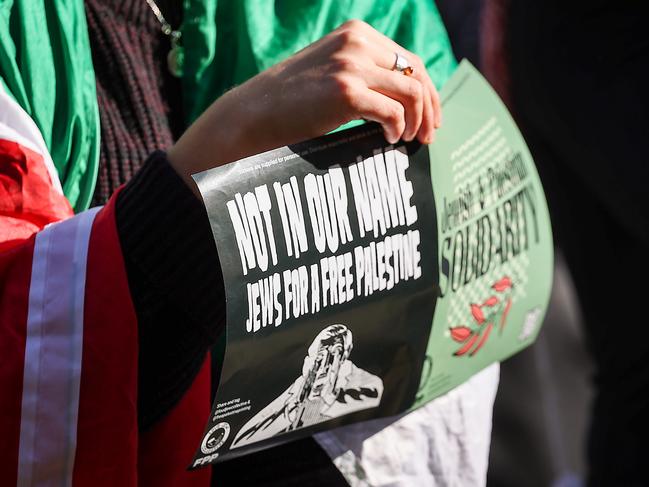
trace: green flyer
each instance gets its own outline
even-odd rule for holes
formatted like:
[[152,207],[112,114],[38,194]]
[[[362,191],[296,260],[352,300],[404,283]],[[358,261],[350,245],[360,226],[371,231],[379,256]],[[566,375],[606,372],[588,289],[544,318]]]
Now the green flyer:
[[256,155],[194,176],[203,196],[219,255],[226,292],[226,350],[212,413],[191,467],[195,468],[340,426],[399,413],[415,408],[452,389],[486,366],[511,355],[534,341],[548,304],[552,277],[552,236],[543,192],[529,151],[506,109],[480,74],[465,61],[441,91],[445,122],[432,146],[424,146],[416,142],[387,144],[377,124],[368,124]]
[[530,153],[510,114],[490,86],[470,63],[464,60],[441,92],[444,122],[435,142],[429,146],[432,185],[436,206],[440,296],[437,302],[420,389],[414,407],[418,406],[451,389],[491,363],[504,359],[532,343],[538,334],[549,300],[552,282],[553,245],[548,212],[543,190]]

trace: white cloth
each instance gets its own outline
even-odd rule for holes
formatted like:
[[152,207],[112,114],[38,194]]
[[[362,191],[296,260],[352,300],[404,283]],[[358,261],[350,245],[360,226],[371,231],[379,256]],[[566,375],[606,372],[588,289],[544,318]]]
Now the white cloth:
[[496,363],[483,370],[455,389],[420,408],[407,414],[351,425],[315,435],[317,440],[352,487],[415,487],[419,486],[442,487],[463,487],[484,486],[486,481],[492,421],[492,411],[499,380],[499,364]]

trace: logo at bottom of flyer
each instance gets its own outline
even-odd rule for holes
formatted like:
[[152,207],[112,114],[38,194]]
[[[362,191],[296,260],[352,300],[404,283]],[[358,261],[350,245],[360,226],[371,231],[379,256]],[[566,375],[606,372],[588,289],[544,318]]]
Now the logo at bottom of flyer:
[[201,444],[201,452],[206,455],[209,455],[217,451],[225,442],[229,436],[230,432],[230,425],[226,422],[221,422],[212,427],[205,436]]

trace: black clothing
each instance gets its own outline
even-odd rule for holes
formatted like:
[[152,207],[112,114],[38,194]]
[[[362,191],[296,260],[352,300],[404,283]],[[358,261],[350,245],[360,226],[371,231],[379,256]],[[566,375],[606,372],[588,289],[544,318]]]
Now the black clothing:
[[199,371],[209,348],[225,329],[225,296],[219,260],[205,208],[170,166],[163,152],[155,152],[119,195],[116,206],[116,218],[131,293],[138,320],[139,344],[138,418],[140,429],[147,429],[164,416],[182,397]]
[[596,389],[588,448],[589,486],[636,486],[647,484],[645,468],[649,427],[649,330],[643,310],[647,294],[646,280],[649,275],[649,204],[646,198],[649,179],[649,49],[648,8],[644,2],[573,2],[512,0],[508,25],[512,108],[538,165],[548,200],[556,241],[565,254],[583,310],[588,340],[596,363],[595,385]]

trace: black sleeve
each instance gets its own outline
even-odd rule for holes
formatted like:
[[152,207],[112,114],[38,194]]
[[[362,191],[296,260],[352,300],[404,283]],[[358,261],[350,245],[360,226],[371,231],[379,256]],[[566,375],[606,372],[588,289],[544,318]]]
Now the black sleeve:
[[[198,200],[170,166],[163,151],[152,154],[143,167],[119,194],[116,208],[117,226],[125,262],[130,290],[139,324],[139,340],[138,422],[141,430],[149,428],[166,414],[182,397],[201,367],[206,353],[223,333],[225,324],[225,298],[220,264],[204,205]],[[242,485],[259,486],[342,486],[347,484],[327,455],[312,437],[216,465],[213,480],[220,485]]]
[[164,152],[155,152],[121,192],[116,203],[117,228],[122,247],[130,291],[138,320],[139,335],[138,418],[140,430],[146,430],[173,408],[188,389],[203,363],[206,353],[223,331],[225,324],[225,302],[221,269],[205,208],[170,166]]

